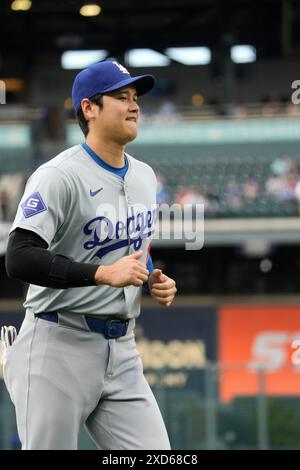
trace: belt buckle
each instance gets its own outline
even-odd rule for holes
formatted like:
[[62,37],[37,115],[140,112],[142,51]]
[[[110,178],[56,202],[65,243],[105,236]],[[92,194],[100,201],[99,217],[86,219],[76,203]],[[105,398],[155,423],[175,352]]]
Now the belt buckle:
[[[119,320],[107,320],[104,330],[104,337],[107,339],[114,339],[125,335],[127,330],[128,322],[123,323]],[[120,327],[124,327],[120,335],[120,328],[116,328],[119,326]]]
[[107,320],[104,330],[104,337],[107,339],[112,339],[118,337],[115,330],[116,329],[116,325],[120,322],[117,320]]

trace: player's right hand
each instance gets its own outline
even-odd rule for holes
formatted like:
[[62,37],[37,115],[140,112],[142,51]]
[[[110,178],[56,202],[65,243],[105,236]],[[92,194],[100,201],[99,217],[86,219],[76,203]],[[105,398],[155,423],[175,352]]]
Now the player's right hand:
[[148,280],[149,272],[144,263],[140,262],[139,259],[143,254],[142,250],[122,258],[110,266],[100,265],[95,274],[95,280],[97,285],[104,284],[114,287],[123,287],[133,285],[138,287],[143,285],[144,282]]

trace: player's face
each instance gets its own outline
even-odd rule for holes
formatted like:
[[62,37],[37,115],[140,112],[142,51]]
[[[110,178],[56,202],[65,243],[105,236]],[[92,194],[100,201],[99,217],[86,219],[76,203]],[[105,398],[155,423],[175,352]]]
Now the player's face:
[[103,134],[108,139],[119,143],[123,145],[135,139],[137,135],[137,124],[139,116],[139,107],[137,103],[137,94],[134,86],[130,85],[104,95],[103,98],[103,108],[99,110],[99,114],[97,118],[97,127],[103,136]]

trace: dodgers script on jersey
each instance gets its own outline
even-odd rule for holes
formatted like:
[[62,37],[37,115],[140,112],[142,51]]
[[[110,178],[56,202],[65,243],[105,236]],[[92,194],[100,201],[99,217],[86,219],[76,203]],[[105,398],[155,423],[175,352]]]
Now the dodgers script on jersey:
[[[157,216],[156,193],[156,177],[151,167],[127,154],[128,170],[124,179],[100,166],[93,160],[80,144],[65,151],[37,169],[29,179],[14,222],[11,231],[18,227],[35,232],[47,242],[52,252],[70,257],[79,262],[108,265],[112,264],[122,257],[142,249],[143,255],[140,261],[146,263],[149,245],[154,235]],[[62,290],[30,285],[24,306],[36,313],[48,311],[56,311],[105,316],[114,315],[126,318],[133,318],[139,316],[140,306],[141,287],[129,286],[122,288],[116,288],[106,285],[92,286]]]

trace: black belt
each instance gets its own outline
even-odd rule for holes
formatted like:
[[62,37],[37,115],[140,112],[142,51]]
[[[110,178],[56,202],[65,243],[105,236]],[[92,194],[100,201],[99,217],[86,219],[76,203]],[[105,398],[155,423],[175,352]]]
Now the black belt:
[[[85,315],[85,319],[91,331],[103,334],[106,339],[118,338],[126,335],[128,327],[129,321],[127,320],[110,319],[105,320],[87,316]],[[58,312],[45,312],[43,313],[35,314],[36,317],[49,321],[53,322],[58,323]]]

